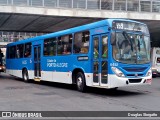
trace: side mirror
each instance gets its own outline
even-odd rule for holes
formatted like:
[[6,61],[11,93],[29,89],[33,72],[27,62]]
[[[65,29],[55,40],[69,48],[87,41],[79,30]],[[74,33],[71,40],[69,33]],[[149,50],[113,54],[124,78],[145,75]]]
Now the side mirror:
[[113,31],[111,34],[111,45],[115,45],[116,43],[116,33]]

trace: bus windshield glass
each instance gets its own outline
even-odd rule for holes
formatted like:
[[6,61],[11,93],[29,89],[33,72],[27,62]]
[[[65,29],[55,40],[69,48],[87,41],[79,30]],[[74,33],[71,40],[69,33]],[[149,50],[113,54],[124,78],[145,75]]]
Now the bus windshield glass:
[[144,35],[140,34],[137,34],[133,32],[128,33],[125,31],[117,32],[116,33],[116,42],[113,46],[113,58],[117,61],[122,63],[131,64],[142,64],[149,63],[150,61],[150,40],[149,36]]

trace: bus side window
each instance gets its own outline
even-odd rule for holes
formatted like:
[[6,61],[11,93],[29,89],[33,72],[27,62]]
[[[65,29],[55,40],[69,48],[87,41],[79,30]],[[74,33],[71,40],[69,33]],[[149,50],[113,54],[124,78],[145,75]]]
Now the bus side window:
[[23,55],[24,45],[22,44],[18,45],[16,47],[16,58],[23,58]]
[[70,34],[71,35],[66,35],[58,38],[58,48],[57,49],[59,50],[57,51],[59,55],[71,54],[72,42],[72,35]]
[[49,44],[49,40],[44,40],[44,49],[43,54],[44,56],[48,56],[49,54],[48,46]]
[[82,33],[75,33],[74,39],[73,52],[74,53],[80,53],[82,45],[82,39],[81,41],[82,37]]
[[10,54],[9,49],[10,51],[10,47],[7,47],[7,55],[6,56],[8,60],[10,57],[9,52]]
[[18,46],[16,46],[16,58],[20,58],[20,51]]
[[61,37],[58,37],[58,41],[57,52],[58,55],[61,55],[63,51],[63,49]]
[[69,41],[67,49],[68,52],[72,53],[72,45],[73,37],[71,33],[69,36]]
[[73,52],[76,53],[88,53],[89,47],[89,38],[90,34],[89,31],[85,31],[83,32],[75,33],[75,37],[74,41]]
[[25,43],[25,48],[24,57],[31,57],[31,43],[27,43],[26,45]]
[[81,50],[79,46],[75,44],[73,46],[74,50],[73,48],[73,53],[80,53]]
[[9,57],[12,59],[14,59],[16,56],[15,52],[16,50],[16,46],[11,46],[10,48],[9,55],[10,53]]
[[55,56],[56,55],[56,51],[57,39],[56,38],[52,38],[50,39],[49,52],[50,57],[51,56]]
[[56,55],[56,46],[57,42],[56,38],[52,38],[44,40],[44,48],[43,55],[46,56],[52,56]]

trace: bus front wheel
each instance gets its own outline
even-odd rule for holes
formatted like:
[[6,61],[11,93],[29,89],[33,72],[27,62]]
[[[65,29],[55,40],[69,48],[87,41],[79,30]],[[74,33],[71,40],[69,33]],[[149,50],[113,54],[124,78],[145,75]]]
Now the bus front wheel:
[[85,92],[86,88],[85,77],[83,73],[82,72],[78,72],[76,76],[76,83],[78,91],[83,92]]
[[25,82],[29,82],[29,80],[28,71],[25,69],[24,69],[22,74],[23,78],[23,79]]

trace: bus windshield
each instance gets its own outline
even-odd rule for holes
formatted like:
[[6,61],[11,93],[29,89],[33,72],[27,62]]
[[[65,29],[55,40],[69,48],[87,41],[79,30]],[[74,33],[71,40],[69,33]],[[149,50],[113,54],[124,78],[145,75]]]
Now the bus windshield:
[[120,31],[122,32],[116,32],[116,42],[114,46],[113,44],[113,58],[117,61],[122,63],[131,64],[142,64],[149,63],[150,61],[150,40],[149,36],[144,36],[146,35],[132,33],[128,33],[124,31]]

